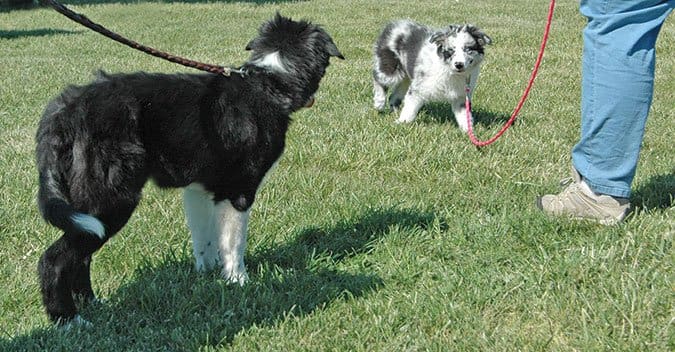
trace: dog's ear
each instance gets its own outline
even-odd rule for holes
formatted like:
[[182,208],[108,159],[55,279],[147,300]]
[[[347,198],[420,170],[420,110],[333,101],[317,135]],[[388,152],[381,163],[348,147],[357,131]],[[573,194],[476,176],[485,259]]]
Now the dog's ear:
[[437,46],[442,46],[444,41],[446,41],[449,35],[449,31],[436,31],[438,32],[433,33],[429,40],[429,42],[436,45]]
[[456,33],[460,27],[456,25],[449,25],[444,29],[433,33],[429,40],[430,42],[431,43],[436,45],[440,47],[449,38],[451,33]]
[[326,44],[326,48],[328,53],[333,57],[336,57],[343,60],[345,59],[344,57],[335,44],[332,40],[329,40]]
[[478,43],[479,45],[483,46],[488,45],[492,43],[492,39],[487,35],[479,28],[473,25],[468,25],[467,27],[467,31],[473,36]]
[[250,41],[246,46],[244,50],[250,51],[255,49],[260,46],[264,43],[263,37],[268,33],[273,32],[277,29],[285,26],[292,21],[292,19],[282,16],[278,10],[272,19],[264,23],[259,27],[258,32],[258,36]]

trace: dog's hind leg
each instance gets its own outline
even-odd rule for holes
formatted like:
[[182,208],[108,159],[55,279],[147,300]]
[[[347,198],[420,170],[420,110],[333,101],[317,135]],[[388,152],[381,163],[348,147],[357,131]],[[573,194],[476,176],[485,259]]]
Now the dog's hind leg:
[[411,81],[408,79],[404,79],[393,88],[391,95],[389,99],[389,105],[392,110],[396,110],[399,108],[403,101],[409,88]]
[[78,233],[66,233],[49,247],[45,253],[41,256],[38,267],[43,302],[46,308],[47,313],[51,320],[60,325],[80,320],[77,311],[73,297],[73,288],[77,286],[78,290],[82,290],[84,285],[84,291],[91,291],[91,285],[86,283],[88,279],[88,269],[86,279],[81,278],[83,264],[105,241],[88,233],[80,232]]
[[384,111],[386,104],[387,87],[381,84],[377,80],[373,79],[373,100],[374,108],[379,111]]
[[199,184],[192,184],[185,188],[183,196],[184,208],[189,229],[191,233],[193,245],[193,253],[196,261],[195,268],[201,272],[209,270],[220,265],[220,257],[218,251],[218,235],[215,218],[215,204],[213,198],[213,194],[205,190]]
[[92,288],[90,275],[91,259],[91,254],[78,263],[75,263],[74,274],[71,290],[76,300],[85,303],[93,302],[96,298]]
[[67,232],[50,246],[41,257],[38,266],[43,303],[50,319],[60,326],[70,326],[74,324],[91,325],[78,315],[74,297],[81,297],[87,300],[93,300],[95,296],[91,285],[90,270],[92,256],[104,243],[124,226],[138,202],[139,193],[135,198],[119,200],[108,198],[109,210],[104,214],[95,217],[105,226],[105,236],[88,232],[85,228],[78,231]]
[[248,222],[250,214],[250,208],[243,211],[236,209],[229,200],[224,200],[216,204],[214,213],[219,233],[219,246],[221,259],[223,263],[223,277],[230,282],[243,285],[248,279],[244,262],[244,256],[246,248]]

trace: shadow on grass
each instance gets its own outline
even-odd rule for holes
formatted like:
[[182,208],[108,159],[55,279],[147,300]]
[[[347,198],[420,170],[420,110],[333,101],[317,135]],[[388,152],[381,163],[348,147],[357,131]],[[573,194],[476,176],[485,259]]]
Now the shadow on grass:
[[94,324],[93,328],[65,331],[47,328],[0,342],[3,351],[16,350],[89,350],[101,349],[128,350],[196,350],[204,346],[226,345],[232,343],[236,335],[250,328],[263,329],[272,327],[286,320],[306,317],[336,302],[346,302],[356,297],[367,296],[383,285],[382,280],[373,272],[349,272],[341,267],[361,268],[363,264],[345,265],[351,258],[368,253],[376,247],[379,238],[386,237],[393,229],[402,230],[428,227],[434,220],[433,214],[419,214],[412,211],[392,209],[367,212],[352,221],[344,221],[330,228],[314,227],[303,230],[288,244],[273,248],[263,248],[246,257],[250,278],[249,283],[243,287],[228,285],[215,273],[201,275],[194,272],[192,258],[185,255],[180,258],[169,253],[160,264],[149,263],[136,269],[129,283],[121,287],[103,304],[94,304],[82,310],[82,315]]
[[673,201],[675,198],[675,170],[669,174],[654,176],[634,192],[631,198],[632,204],[637,208],[641,208],[647,210],[667,209],[673,206]]
[[0,13],[5,13],[15,11],[31,10],[39,6],[36,0],[0,0]]
[[84,31],[75,31],[52,29],[35,29],[31,30],[0,30],[0,39],[14,39],[28,37],[41,37],[45,36],[66,35],[70,35],[78,33],[82,33]]
[[[435,124],[456,123],[452,109],[450,105],[446,103],[439,103],[433,102],[424,105],[418,114],[424,115],[419,120],[420,122],[428,124]],[[482,126],[489,128],[494,125],[498,125],[501,126],[509,120],[510,115],[481,109],[473,109],[472,114],[475,126]],[[378,114],[384,116],[390,115],[398,118],[400,114],[400,109],[394,110],[387,109],[383,111],[378,111]],[[518,119],[516,119],[513,124],[514,126],[518,124]]]
[[[424,112],[427,118],[424,122],[431,123],[456,123],[452,109],[450,105],[446,103],[429,103],[423,107],[421,111]],[[510,118],[509,114],[495,112],[478,108],[479,109],[473,109],[472,114],[475,126],[483,126],[488,129],[494,125],[502,126]],[[517,126],[517,119],[513,124]]]

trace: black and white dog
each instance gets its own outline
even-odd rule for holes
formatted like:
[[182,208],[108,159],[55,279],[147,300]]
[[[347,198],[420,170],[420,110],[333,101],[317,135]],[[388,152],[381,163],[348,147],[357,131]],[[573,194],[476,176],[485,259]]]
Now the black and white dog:
[[453,112],[458,125],[463,131],[467,131],[465,101],[467,83],[472,93],[476,85],[481,63],[484,57],[484,47],[492,42],[491,38],[478,28],[472,25],[451,25],[439,31],[406,19],[388,23],[375,43],[373,76],[374,80],[374,108],[381,111],[385,109],[388,89],[392,90],[388,105],[395,110],[403,103],[403,107],[397,122],[402,123],[412,122],[423,104],[430,101],[447,101],[451,103]]
[[230,76],[214,74],[102,74],[93,82],[84,86],[71,86],[48,104],[37,130],[37,163],[40,184],[38,195],[39,210],[48,222],[64,231],[63,235],[50,246],[39,260],[39,271],[43,303],[50,318],[57,323],[84,322],[77,313],[74,297],[92,300],[94,296],[90,280],[91,255],[124,226],[140,200],[142,188],[149,178],[162,187],[183,187],[185,212],[192,237],[196,267],[199,271],[221,266],[224,277],[231,282],[242,284],[248,279],[243,259],[250,210],[261,182],[283,152],[290,114],[310,104],[332,56],[344,59],[327,31],[307,21],[294,21],[278,14],[260,27],[259,35],[245,47],[252,52],[250,59]]

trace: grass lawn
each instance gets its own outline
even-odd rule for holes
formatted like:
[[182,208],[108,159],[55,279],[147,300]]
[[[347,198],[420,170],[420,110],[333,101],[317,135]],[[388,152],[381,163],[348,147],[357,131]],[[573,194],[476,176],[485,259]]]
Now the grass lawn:
[[538,50],[548,7],[546,0],[402,1],[321,0],[313,1],[177,1],[67,0],[73,9],[133,40],[200,61],[229,65],[240,65],[247,57],[244,47],[261,24],[277,12],[324,25],[348,60],[334,60],[317,95],[315,107],[295,113],[282,160],[259,194],[251,219],[246,260],[251,280],[245,287],[229,286],[216,273],[196,274],[179,190],[164,191],[149,183],[142,202],[126,227],[94,256],[92,275],[95,290],[103,302],[83,308],[82,316],[94,323],[93,329],[63,331],[51,327],[39,298],[36,267],[39,256],[61,234],[41,220],[35,202],[37,179],[34,160],[34,133],[45,103],[67,85],[87,83],[95,70],[120,71],[196,72],[119,45],[45,8],[0,11],[0,351],[220,351],[389,351],[622,350],[667,351],[675,349],[674,197],[675,193],[675,22],[669,18],[659,39],[655,99],[648,123],[632,199],[636,211],[626,223],[612,227],[545,217],[533,206],[536,195],[558,191],[558,181],[569,175],[569,153],[579,134],[581,30],[585,21],[578,12],[578,1],[558,0],[549,44],[537,81],[516,125],[492,146],[477,150],[457,127],[447,104],[429,104],[412,125],[394,125],[395,115],[373,111],[370,78],[373,42],[386,21],[407,17],[435,26],[463,22],[475,23],[493,38],[473,101],[477,135],[485,139],[495,133],[511,113],[524,88]]

